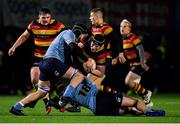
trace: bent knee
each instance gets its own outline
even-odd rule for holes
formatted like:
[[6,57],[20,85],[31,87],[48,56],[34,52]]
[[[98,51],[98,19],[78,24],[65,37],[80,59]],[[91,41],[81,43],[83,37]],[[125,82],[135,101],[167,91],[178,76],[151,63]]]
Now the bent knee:
[[40,72],[38,67],[35,67],[31,69],[31,81],[33,85],[37,85],[38,83]]
[[41,93],[46,95],[50,90],[50,88],[49,87],[39,86],[38,87],[38,91],[42,92]]

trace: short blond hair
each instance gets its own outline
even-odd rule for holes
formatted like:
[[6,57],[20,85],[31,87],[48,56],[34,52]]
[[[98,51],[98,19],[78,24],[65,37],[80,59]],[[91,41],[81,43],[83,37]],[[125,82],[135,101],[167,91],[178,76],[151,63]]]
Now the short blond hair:
[[120,22],[123,23],[127,23],[130,28],[132,28],[132,26],[131,22],[126,19],[124,19]]
[[103,17],[103,12],[101,8],[93,8],[90,12],[90,13],[94,13],[100,15],[98,16]]
[[99,12],[103,13],[101,8],[94,8],[89,12],[91,13],[95,13]]

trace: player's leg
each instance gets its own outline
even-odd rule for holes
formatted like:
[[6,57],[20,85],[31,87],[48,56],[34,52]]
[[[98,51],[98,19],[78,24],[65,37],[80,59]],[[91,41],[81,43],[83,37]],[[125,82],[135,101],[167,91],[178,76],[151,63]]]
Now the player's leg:
[[75,101],[72,101],[71,104],[73,106],[66,108],[66,111],[71,112],[81,112],[81,107],[79,103]]
[[121,107],[124,108],[122,107],[126,107],[129,109],[125,109],[133,112],[134,111],[130,108],[135,107],[137,111],[135,112],[138,114],[143,114],[145,110],[146,109],[147,109],[144,102],[134,98],[126,96],[123,96],[122,101]]
[[37,90],[39,77],[40,75],[40,71],[39,66],[33,66],[31,69],[30,73],[31,79],[31,81],[35,89]]
[[[38,86],[38,82],[40,74],[39,63],[40,60],[39,59],[35,60],[38,62],[34,62],[33,67],[32,65],[30,73],[31,79],[31,81],[33,86],[37,91]],[[47,94],[43,99],[45,106],[47,112],[51,111],[51,110],[50,106],[47,106],[47,104],[50,99],[50,95],[48,92]],[[34,101],[34,102],[29,103],[31,104],[26,105],[26,107],[29,107],[34,108],[37,102],[38,101]]]
[[[35,64],[31,67],[30,73],[31,81],[32,84],[35,89],[36,91],[38,87],[38,83],[40,72],[39,65],[37,63],[33,63]],[[27,103],[25,107],[27,107],[34,108],[37,102],[38,101],[33,101],[35,102],[32,102],[28,104]]]
[[[61,79],[60,83],[58,80],[57,82],[59,83],[55,83],[55,86],[53,87],[51,87],[50,95],[55,89],[57,95],[53,98],[48,97],[51,99],[43,99],[44,102],[46,106],[45,105],[46,109],[46,111],[48,115],[51,111],[51,107],[55,107],[54,108],[59,110],[60,106],[59,105],[60,98],[61,98],[64,92],[65,88],[67,84],[63,84],[65,83],[69,83],[68,82],[63,80],[63,82]],[[48,95],[47,93],[46,97]]]
[[144,100],[144,101],[146,104],[150,104],[150,102],[152,106],[153,103],[151,101],[152,92],[148,90],[145,89],[140,83],[141,76],[131,71],[130,70],[126,77],[125,82],[125,84],[129,87],[134,91],[138,93]]
[[12,114],[19,115],[24,115],[21,110],[25,105],[37,100],[39,100],[39,99],[44,97],[47,93],[48,91],[49,93],[50,87],[50,82],[48,81],[39,81],[38,86],[38,90],[35,92],[30,94],[18,102],[12,107],[10,111]]
[[140,100],[130,97],[126,96],[123,96],[121,105],[120,109],[122,107],[129,107],[127,108],[131,107],[135,107],[135,110],[133,110],[137,112],[137,114],[141,114],[141,113],[147,116],[165,116],[165,111],[163,110],[155,110],[147,108],[144,102]]
[[39,58],[34,56],[33,59],[33,64],[30,70],[30,74],[31,82],[34,88],[37,90],[38,86],[39,77],[40,75],[40,71],[39,64],[42,59],[43,58]]
[[82,82],[83,82],[84,78],[84,75],[76,69],[72,67],[70,67],[63,76],[65,78],[71,79],[70,82],[70,83],[66,88],[62,98],[61,99],[61,107],[63,107],[67,105],[68,103],[72,101],[71,98],[73,97],[75,90],[76,87]]

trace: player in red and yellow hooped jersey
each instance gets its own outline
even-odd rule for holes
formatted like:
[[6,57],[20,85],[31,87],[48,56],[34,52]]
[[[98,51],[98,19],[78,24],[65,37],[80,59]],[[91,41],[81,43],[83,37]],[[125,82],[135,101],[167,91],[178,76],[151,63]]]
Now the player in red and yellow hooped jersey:
[[42,58],[44,55],[47,49],[51,43],[54,39],[64,27],[64,25],[60,22],[57,21],[53,19],[50,19],[50,22],[46,25],[42,25],[40,21],[40,19],[39,19],[32,21],[28,26],[27,31],[33,35],[34,37],[35,50],[34,51],[34,56],[38,58]]
[[18,47],[24,43],[30,36],[33,36],[34,38],[34,42],[35,46],[34,51],[34,56],[33,65],[31,69],[31,81],[32,83],[36,88],[39,78],[40,71],[38,66],[40,59],[41,61],[47,49],[51,43],[55,38],[62,30],[65,26],[60,22],[57,21],[52,18],[52,14],[50,10],[46,8],[42,8],[39,12],[39,14],[38,19],[35,20],[30,23],[27,28],[24,32],[17,40],[11,48],[10,48],[8,53],[10,56],[13,55],[17,47]]
[[141,64],[139,54],[137,48],[136,50],[136,46],[140,45],[141,43],[141,41],[135,34],[131,33],[129,34],[125,37],[123,39],[123,43],[124,53],[130,65],[131,66],[135,65],[139,65]]
[[[93,35],[94,37],[97,34],[102,34],[105,39],[104,49],[106,50],[106,62],[108,63],[107,65],[106,63],[106,67],[109,72],[106,71],[106,72],[108,75],[106,75],[110,77],[111,65],[112,58],[116,58],[116,56],[118,56],[119,51],[123,52],[122,45],[121,43],[120,45],[120,40],[118,36],[111,26],[104,21],[103,12],[101,8],[93,8],[90,12],[90,20],[92,25],[91,32]],[[105,82],[107,86],[113,85],[112,84],[112,82],[110,80],[106,80]],[[99,61],[98,59],[97,63]],[[108,62],[107,61],[111,61],[109,62]],[[107,77],[106,79],[108,79]]]
[[[30,77],[31,75],[31,81],[34,87],[37,89],[37,86],[40,74],[39,64],[40,60],[42,60],[45,53],[51,43],[55,38],[62,30],[65,26],[60,22],[57,21],[52,18],[52,14],[50,10],[46,8],[41,8],[41,9],[39,12],[38,19],[35,20],[30,23],[27,28],[17,40],[14,44],[9,50],[8,52],[9,56],[13,55],[16,50],[16,48],[23,44],[30,36],[33,36],[34,40],[34,46],[35,44],[34,52],[34,56],[33,65],[31,68]],[[30,105],[26,105],[33,108],[36,103],[36,101]],[[45,105],[48,99],[44,99]],[[47,107],[46,105],[46,111],[49,111]],[[49,97],[47,94],[47,98],[49,99]]]
[[[108,72],[108,65],[112,64],[111,63],[111,61],[112,57],[110,52],[106,50],[105,45],[106,42],[103,36],[104,35],[99,34],[95,34],[97,35],[91,37],[89,41],[90,41],[90,53],[88,53],[90,57],[94,59],[95,61],[96,66],[95,66],[93,70],[89,70],[88,68],[89,75],[88,73],[88,78],[97,85],[98,88],[100,88],[100,86],[105,77]],[[86,66],[84,66],[84,67],[86,71]],[[109,47],[108,45],[107,48]]]
[[99,8],[95,8],[90,11],[90,20],[92,25],[91,30],[92,35],[95,36],[97,34],[101,34],[105,38],[105,42],[107,42],[105,48],[106,46],[107,51],[111,52],[113,58],[117,56],[119,51],[119,46],[121,45],[119,41],[119,39],[115,33],[112,27],[105,22],[104,23],[103,15],[103,11]]
[[131,32],[132,26],[132,24],[127,20],[125,19],[121,21],[120,26],[120,32],[123,38],[123,46],[124,52],[119,54],[119,61],[122,63],[128,62],[130,66],[130,70],[126,77],[125,82],[125,84],[138,93],[144,100],[144,101],[147,105],[148,106],[152,106],[153,104],[150,99],[152,94],[152,92],[146,89],[140,85],[140,82],[142,74],[149,69],[149,68],[146,63],[146,61],[144,49],[141,41],[139,37]]

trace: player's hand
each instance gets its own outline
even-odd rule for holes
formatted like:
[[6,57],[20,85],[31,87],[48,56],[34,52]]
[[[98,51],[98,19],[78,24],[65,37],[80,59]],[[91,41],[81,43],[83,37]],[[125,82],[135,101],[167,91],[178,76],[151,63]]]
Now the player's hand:
[[116,65],[118,61],[118,58],[114,58],[113,60],[112,58],[112,63],[110,64],[115,65]]
[[14,54],[15,50],[15,48],[13,47],[11,47],[8,52],[9,57],[10,56]]
[[92,58],[88,58],[88,61],[83,64],[83,66],[85,70],[85,71],[90,72],[92,71],[90,70],[96,69],[96,63]]
[[119,53],[119,59],[120,63],[124,64],[126,61],[125,56],[124,58],[124,53]]
[[149,65],[148,67],[146,63],[141,63],[141,67],[146,71],[150,70],[149,69]]
[[81,48],[85,47],[84,46],[84,44],[80,42],[79,41],[78,46]]

